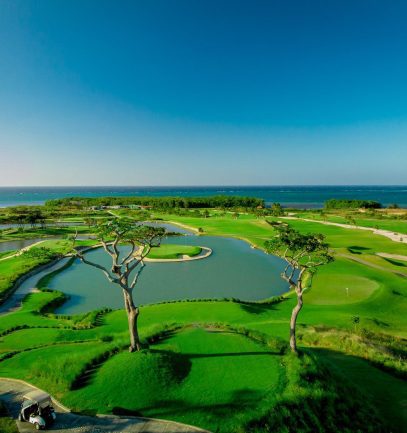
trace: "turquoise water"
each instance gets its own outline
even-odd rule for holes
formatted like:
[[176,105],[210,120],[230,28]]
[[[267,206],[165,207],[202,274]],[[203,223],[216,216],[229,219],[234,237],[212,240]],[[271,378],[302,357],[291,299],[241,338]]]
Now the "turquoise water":
[[267,203],[278,202],[285,206],[304,208],[317,208],[322,207],[325,201],[332,198],[357,199],[376,200],[386,206],[395,202],[402,207],[407,207],[407,186],[249,186],[180,187],[88,187],[0,187],[0,207],[22,204],[42,204],[47,200],[75,196],[90,197],[113,196],[195,196],[224,195],[252,196],[264,199]]
[[[285,263],[277,257],[268,255],[259,250],[253,249],[245,242],[229,238],[187,236],[169,239],[170,243],[205,246],[213,250],[212,255],[205,259],[187,262],[157,263],[147,263],[142,273],[138,284],[134,291],[134,298],[137,304],[147,304],[171,300],[209,298],[238,298],[244,300],[260,300],[287,292],[287,284],[279,277]],[[123,297],[120,288],[116,285],[109,283],[101,271],[77,260],[73,265],[56,276],[49,284],[50,288],[63,291],[71,297],[57,312],[69,314],[84,312],[103,307],[123,308]],[[90,260],[110,266],[111,264],[106,254],[101,248],[87,253]]]

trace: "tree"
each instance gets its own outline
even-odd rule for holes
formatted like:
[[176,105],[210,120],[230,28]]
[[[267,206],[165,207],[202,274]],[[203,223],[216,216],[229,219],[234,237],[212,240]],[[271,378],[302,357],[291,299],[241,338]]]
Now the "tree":
[[320,216],[321,216],[324,222],[326,222],[328,218],[327,214],[322,210],[320,212]]
[[284,211],[280,203],[273,203],[271,206],[271,211],[270,209],[271,215],[276,217],[280,216],[284,214]]
[[354,325],[354,330],[356,333],[357,327],[359,325],[360,321],[360,317],[357,315],[355,315],[351,317],[352,324]]
[[388,207],[388,209],[399,209],[399,205],[396,203],[392,203],[394,204],[390,204]]
[[88,216],[83,219],[84,223],[88,226],[89,229],[96,224],[96,219],[91,216]]
[[37,223],[43,221],[45,221],[45,218],[40,210],[36,208],[32,208],[34,209],[28,209],[26,214],[25,217],[25,223],[30,224],[31,228],[34,228]]
[[296,336],[296,324],[299,313],[303,306],[303,295],[305,288],[305,282],[308,282],[308,288],[312,283],[312,277],[315,273],[318,267],[331,262],[334,258],[329,254],[328,246],[324,241],[324,236],[321,234],[301,234],[296,230],[287,225],[274,226],[277,233],[275,237],[265,243],[266,251],[271,254],[272,253],[279,255],[285,260],[287,264],[281,275],[284,280],[286,280],[297,295],[297,303],[292,311],[290,323],[290,347],[293,352],[297,353]]
[[345,214],[345,218],[347,222],[349,225],[353,225],[356,226],[356,222],[352,215],[351,214],[347,214],[346,216]]
[[[112,260],[112,266],[110,270],[100,264],[89,261],[79,250],[75,253],[83,263],[90,265],[101,270],[109,281],[117,285],[123,292],[125,308],[127,314],[130,337],[129,352],[139,351],[141,348],[137,322],[140,311],[138,306],[134,303],[133,292],[141,273],[145,266],[144,259],[149,253],[151,248],[160,246],[162,238],[165,234],[165,229],[158,227],[154,227],[138,224],[131,222],[117,219],[100,224],[96,227],[95,234],[105,250],[110,256]],[[130,245],[130,252],[121,256],[122,252],[118,247],[123,244]]]

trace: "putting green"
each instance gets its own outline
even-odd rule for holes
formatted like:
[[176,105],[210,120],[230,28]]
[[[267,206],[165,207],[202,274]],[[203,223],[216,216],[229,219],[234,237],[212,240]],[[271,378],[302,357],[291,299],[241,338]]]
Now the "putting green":
[[147,257],[151,259],[163,260],[164,259],[178,259],[184,256],[193,257],[199,255],[201,252],[201,247],[197,246],[180,245],[176,244],[175,245],[171,244],[163,244],[158,248],[153,248]]
[[379,284],[374,280],[364,277],[354,275],[350,275],[338,273],[334,273],[330,274],[325,274],[323,279],[316,279],[312,288],[308,294],[307,292],[307,300],[314,304],[325,305],[333,305],[346,304],[358,302],[367,298],[376,290],[379,288]]

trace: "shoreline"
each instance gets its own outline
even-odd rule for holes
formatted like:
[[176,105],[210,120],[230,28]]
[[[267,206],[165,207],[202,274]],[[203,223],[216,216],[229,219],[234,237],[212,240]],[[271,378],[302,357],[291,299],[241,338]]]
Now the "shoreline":
[[[21,276],[16,280],[11,288],[6,292],[4,297],[0,301],[0,316],[14,312],[21,307],[23,299],[28,295],[37,291],[37,287],[32,287],[28,290],[18,294],[18,290],[25,281],[40,273],[56,266],[65,259],[73,257],[73,253],[69,253],[61,257],[53,260],[45,264],[37,266],[25,274]],[[145,258],[144,261],[151,263],[163,263],[186,262],[205,259],[209,257],[213,252],[211,248],[200,246],[202,252],[196,256],[173,259],[151,259]],[[102,244],[94,244],[96,245],[79,247],[81,252],[87,252],[95,249],[102,248]],[[65,265],[62,263],[61,267]]]
[[185,255],[181,258],[171,259],[153,259],[146,257],[142,261],[153,263],[179,262],[185,262],[199,260],[204,259],[210,256],[213,252],[211,248],[207,247],[199,246],[200,249],[201,247],[201,251],[198,255],[194,256],[189,256]]
[[[5,292],[5,297],[2,297],[0,301],[0,315],[4,315],[14,311],[17,308],[21,307],[21,305],[8,305],[11,304],[20,304],[27,295],[34,292],[36,290],[36,286],[32,288],[26,292],[18,294],[16,292],[25,281],[34,276],[58,264],[62,260],[67,256],[63,256],[62,258],[58,258],[51,261],[45,264],[37,266],[25,274],[21,276],[16,280],[11,288]],[[19,296],[23,295],[20,300]]]

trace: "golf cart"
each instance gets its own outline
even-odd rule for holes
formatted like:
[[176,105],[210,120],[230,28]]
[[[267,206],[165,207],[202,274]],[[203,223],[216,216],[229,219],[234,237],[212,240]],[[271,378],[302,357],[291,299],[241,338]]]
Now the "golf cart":
[[19,415],[19,420],[28,422],[34,425],[37,430],[44,429],[52,423],[56,419],[56,415],[52,403],[50,395],[41,391],[31,391],[23,396],[24,401],[23,401]]

